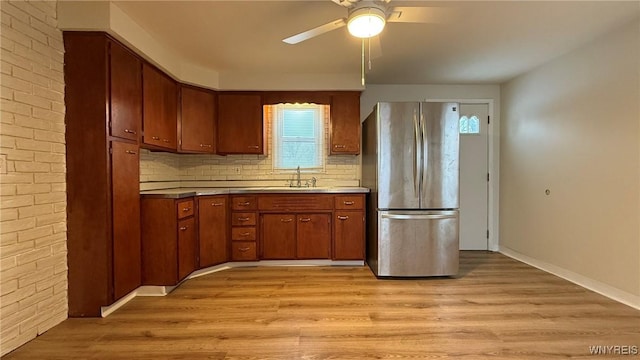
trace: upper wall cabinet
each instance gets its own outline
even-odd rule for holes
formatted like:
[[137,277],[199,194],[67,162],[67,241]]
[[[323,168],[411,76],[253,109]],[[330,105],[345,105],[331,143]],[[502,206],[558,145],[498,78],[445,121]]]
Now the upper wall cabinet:
[[155,148],[166,150],[177,150],[177,101],[178,95],[176,82],[159,70],[149,64],[143,63],[143,144],[152,149]]
[[215,93],[211,91],[182,85],[181,87],[180,106],[181,111],[180,122],[180,141],[179,148],[180,152],[207,153],[211,153],[215,152],[214,133],[215,111]]
[[218,93],[218,102],[217,139],[217,152],[220,154],[264,154],[264,132],[262,102],[262,95],[254,93]]
[[330,151],[330,155],[334,155],[351,154],[356,155],[360,153],[361,121],[360,123],[360,92],[341,92],[335,93],[332,97],[330,109],[331,114]]
[[110,135],[116,137],[137,141],[139,140],[142,114],[142,90],[141,61],[123,46],[113,42],[109,42],[110,60],[110,113],[111,117],[110,121]]

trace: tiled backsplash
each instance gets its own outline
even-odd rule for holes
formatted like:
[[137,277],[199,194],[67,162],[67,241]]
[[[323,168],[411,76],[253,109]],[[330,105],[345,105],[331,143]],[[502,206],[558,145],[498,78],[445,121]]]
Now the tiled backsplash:
[[[194,182],[201,182],[208,185],[212,181],[219,181],[268,182],[272,184],[285,185],[286,181],[292,178],[292,174],[273,173],[272,169],[271,146],[271,129],[270,122],[266,120],[267,137],[266,141],[267,155],[233,155],[223,156],[208,154],[176,154],[141,150],[140,167],[140,175],[141,189],[147,189],[154,186],[150,183],[165,182],[171,182],[172,186],[179,182],[190,187],[194,186]],[[301,178],[305,180],[316,176],[319,186],[324,186],[337,184],[359,186],[359,156],[349,155],[326,156],[325,173],[302,174]]]

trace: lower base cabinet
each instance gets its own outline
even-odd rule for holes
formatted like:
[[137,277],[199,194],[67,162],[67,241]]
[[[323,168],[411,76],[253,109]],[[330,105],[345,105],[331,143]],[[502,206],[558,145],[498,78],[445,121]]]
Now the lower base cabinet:
[[333,251],[333,260],[363,260],[365,255],[364,237],[365,221],[365,216],[364,211],[354,211],[336,210],[334,218]]
[[228,240],[229,236],[228,225],[229,220],[228,213],[228,195],[218,195],[216,196],[206,196],[198,197],[198,215],[199,261],[199,267],[202,268],[219,264],[229,261],[229,245]]
[[297,214],[261,214],[261,232],[262,236],[261,259],[331,259],[331,217],[329,213],[315,214]]
[[197,232],[194,215],[195,211],[193,198],[179,199],[151,198],[142,198],[141,203],[142,247],[142,285],[174,286],[197,268],[198,258]]

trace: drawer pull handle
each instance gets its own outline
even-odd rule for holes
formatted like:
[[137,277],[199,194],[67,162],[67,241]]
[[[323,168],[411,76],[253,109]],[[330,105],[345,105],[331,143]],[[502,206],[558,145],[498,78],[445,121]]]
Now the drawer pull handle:
[[348,206],[353,205],[354,205],[354,201],[343,201],[344,206],[345,205],[350,205]]
[[161,139],[157,136],[152,136],[152,139],[155,140],[159,140]]
[[308,222],[312,220],[309,218],[300,218],[300,221],[303,222]]
[[333,146],[335,147],[334,148],[342,149],[346,147],[346,145],[343,145],[337,144]]
[[337,218],[340,220],[345,220],[349,219],[349,216],[342,216],[338,215]]
[[200,144],[200,147],[205,147],[210,148],[213,146],[209,144]]
[[237,204],[240,206],[249,206],[251,204],[250,201],[247,201],[243,202]]
[[239,235],[245,237],[250,235],[250,232],[243,232],[245,233],[242,233]]
[[291,218],[285,219],[281,218],[280,221],[283,222],[287,223],[293,221],[293,219]]
[[184,227],[180,227],[180,231],[185,231],[189,228],[186,226],[182,226]]
[[184,212],[188,212],[192,209],[190,207],[186,207],[181,210]]
[[221,206],[224,204],[222,203],[211,203],[211,206]]
[[162,141],[166,143],[169,143],[171,141],[167,139],[163,139]]
[[124,132],[130,134],[135,134],[133,135],[137,134],[137,132],[133,130],[128,129],[124,129]]
[[124,151],[128,154],[135,155],[136,153],[135,151],[129,150]]
[[243,222],[248,221],[251,219],[248,217],[239,217],[238,220],[239,221]]
[[237,249],[241,252],[246,252],[250,250],[250,247],[241,247],[243,248],[239,248]]

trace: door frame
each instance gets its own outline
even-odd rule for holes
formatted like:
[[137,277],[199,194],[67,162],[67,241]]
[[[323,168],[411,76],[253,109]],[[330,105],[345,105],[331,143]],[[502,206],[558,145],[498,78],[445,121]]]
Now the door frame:
[[489,180],[488,185],[487,224],[489,233],[488,246],[488,251],[499,251],[499,156],[499,137],[500,121],[499,117],[495,116],[494,105],[494,99],[466,99],[462,98],[448,99],[436,99],[426,98],[424,102],[457,102],[463,104],[488,104],[488,112],[490,119],[487,130],[488,142],[488,162]]

